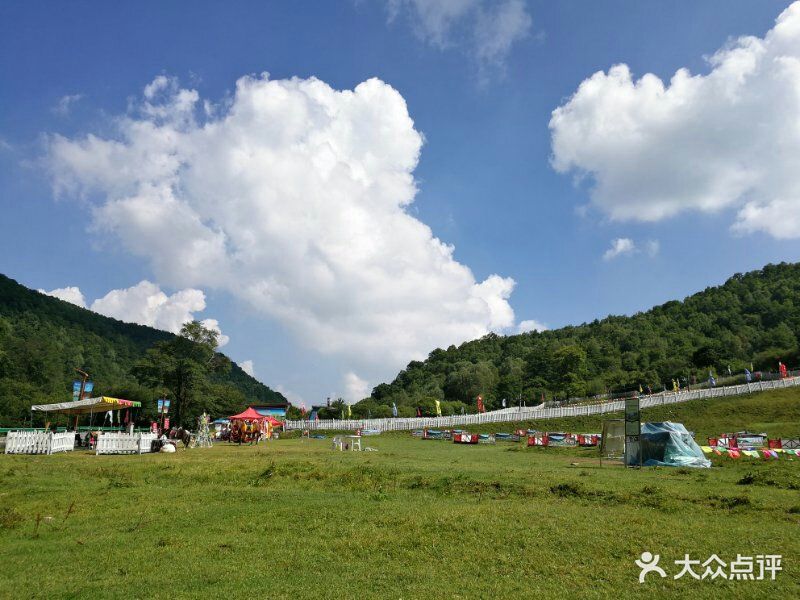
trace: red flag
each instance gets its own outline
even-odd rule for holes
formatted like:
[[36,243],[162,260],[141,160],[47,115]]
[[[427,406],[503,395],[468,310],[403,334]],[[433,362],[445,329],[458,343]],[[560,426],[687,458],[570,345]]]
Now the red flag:
[[484,406],[482,397],[479,395],[477,398],[477,408],[479,413],[483,413],[485,412],[485,408]]

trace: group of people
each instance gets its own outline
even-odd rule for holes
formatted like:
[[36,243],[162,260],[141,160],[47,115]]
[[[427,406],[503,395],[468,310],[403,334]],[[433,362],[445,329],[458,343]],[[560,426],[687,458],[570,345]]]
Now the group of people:
[[236,443],[240,445],[244,443],[251,444],[257,444],[267,432],[262,430],[262,425],[255,421],[237,420],[223,425],[220,437],[224,441]]

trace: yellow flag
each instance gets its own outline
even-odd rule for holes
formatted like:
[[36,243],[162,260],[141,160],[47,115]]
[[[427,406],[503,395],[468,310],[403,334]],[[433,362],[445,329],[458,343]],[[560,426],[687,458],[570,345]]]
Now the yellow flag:
[[437,416],[442,416],[440,401],[439,400],[435,400],[436,410]]
[[643,389],[641,383],[639,386],[639,392],[640,394],[643,393]]
[[351,418],[352,416],[352,412],[351,405],[348,404],[347,407],[348,418]]

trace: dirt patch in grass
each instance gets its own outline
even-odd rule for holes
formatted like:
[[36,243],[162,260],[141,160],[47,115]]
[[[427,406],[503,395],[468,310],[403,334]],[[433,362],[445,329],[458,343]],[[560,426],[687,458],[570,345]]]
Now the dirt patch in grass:
[[13,529],[19,525],[23,520],[23,516],[13,507],[4,507],[0,509],[0,530],[8,530]]
[[752,507],[752,503],[749,497],[745,495],[737,495],[735,496],[712,496],[707,499],[707,504],[712,507],[728,510],[739,509],[743,508],[748,509]]
[[737,485],[752,485],[768,487],[773,487],[786,490],[800,490],[800,475],[788,472],[778,473],[773,472],[769,474],[749,472],[737,481]]

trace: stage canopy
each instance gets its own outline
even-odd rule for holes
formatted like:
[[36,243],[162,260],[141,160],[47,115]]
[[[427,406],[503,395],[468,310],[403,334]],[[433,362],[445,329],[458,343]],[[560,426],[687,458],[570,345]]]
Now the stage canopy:
[[91,398],[82,400],[51,404],[41,405],[33,405],[30,410],[34,411],[51,412],[56,412],[75,415],[110,411],[131,408],[137,408],[141,406],[140,402],[103,396],[95,398]]

